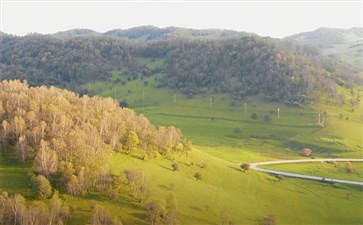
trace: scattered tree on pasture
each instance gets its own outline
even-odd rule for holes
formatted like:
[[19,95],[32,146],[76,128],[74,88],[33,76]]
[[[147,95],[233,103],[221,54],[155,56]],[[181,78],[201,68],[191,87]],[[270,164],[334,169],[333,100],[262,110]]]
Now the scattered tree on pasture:
[[178,171],[179,169],[179,165],[177,163],[173,163],[172,166],[172,167],[174,171]]
[[196,172],[194,175],[195,179],[197,180],[201,180],[202,178],[202,174],[200,172]]
[[242,163],[240,166],[243,172],[245,172],[249,170],[250,168],[250,164],[246,163]]

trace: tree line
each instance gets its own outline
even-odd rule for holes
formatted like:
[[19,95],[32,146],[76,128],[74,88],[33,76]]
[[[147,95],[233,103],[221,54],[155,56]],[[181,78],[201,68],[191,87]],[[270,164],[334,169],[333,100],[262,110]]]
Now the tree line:
[[[318,91],[330,89],[331,84],[350,87],[363,80],[354,74],[358,72],[343,62],[331,56],[323,56],[317,48],[301,45],[287,41],[250,35],[227,32],[217,38],[207,38],[219,32],[215,31],[203,38],[193,35],[173,35],[167,38],[144,41],[116,33],[93,35],[95,34],[71,35],[39,35],[35,34],[19,37],[4,34],[0,35],[0,79],[26,79],[31,86],[44,85],[54,85],[76,91],[81,92],[80,86],[91,81],[111,79],[111,70],[123,70],[130,78],[148,76],[162,71],[163,77],[157,81],[159,87],[164,86],[181,91],[190,96],[205,92],[229,93],[236,99],[243,99],[247,96],[256,95],[261,95],[270,100],[285,101],[289,103],[303,103],[316,97]],[[150,68],[137,59],[141,57],[153,59],[162,59],[165,63],[157,68]],[[137,31],[142,37],[149,34],[158,36],[161,31],[146,28]]]

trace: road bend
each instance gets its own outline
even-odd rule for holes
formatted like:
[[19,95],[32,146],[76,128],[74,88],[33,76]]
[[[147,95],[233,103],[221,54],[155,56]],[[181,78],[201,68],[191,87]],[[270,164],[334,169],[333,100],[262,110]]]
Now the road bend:
[[272,161],[262,162],[250,163],[250,168],[254,170],[263,172],[276,175],[283,175],[283,176],[296,178],[313,180],[327,182],[338,183],[363,186],[363,182],[349,180],[345,180],[337,179],[326,177],[315,176],[300,174],[296,173],[286,172],[275,170],[259,168],[259,166],[267,165],[280,164],[290,164],[301,163],[322,162],[363,162],[363,159],[341,159],[343,158],[337,159],[328,158],[324,159],[313,159],[291,160],[282,160]]

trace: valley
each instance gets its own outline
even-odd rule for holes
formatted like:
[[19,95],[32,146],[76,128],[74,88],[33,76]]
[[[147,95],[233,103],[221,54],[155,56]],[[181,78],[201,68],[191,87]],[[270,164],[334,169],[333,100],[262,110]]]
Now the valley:
[[[2,36],[1,41],[8,48],[1,48],[0,65],[1,88],[0,97],[1,140],[0,169],[0,203],[11,202],[12,196],[20,193],[25,199],[22,204],[23,221],[28,221],[35,207],[40,218],[53,210],[54,192],[58,195],[67,210],[57,218],[64,224],[185,224],[189,225],[216,224],[240,224],[265,225],[266,219],[272,214],[278,224],[361,224],[363,220],[362,211],[363,190],[361,186],[275,176],[249,168],[253,163],[280,160],[309,160],[324,158],[340,159],[344,158],[361,159],[363,148],[363,105],[361,101],[362,89],[360,78],[348,64],[335,64],[335,60],[329,61],[333,68],[328,69],[323,62],[328,59],[310,47],[301,47],[240,32],[203,31],[206,33],[180,28],[158,29],[143,27],[136,29],[98,33],[87,30],[77,30],[48,35],[20,37]],[[262,168],[306,175],[363,182],[362,162],[352,162],[349,170],[344,162],[334,163],[312,163],[266,165]],[[48,179],[52,190],[46,198],[39,198],[38,189],[34,188],[38,175]],[[0,207],[0,224],[10,224],[18,216],[12,214],[10,208]],[[45,151],[49,153],[46,162],[54,162],[40,169],[38,163]]]

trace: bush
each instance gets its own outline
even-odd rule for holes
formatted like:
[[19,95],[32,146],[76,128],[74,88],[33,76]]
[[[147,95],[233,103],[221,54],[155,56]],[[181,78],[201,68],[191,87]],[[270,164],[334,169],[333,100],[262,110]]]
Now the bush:
[[194,175],[194,176],[197,180],[201,180],[202,178],[202,174],[200,172],[196,172]]
[[249,170],[250,166],[250,164],[246,163],[242,163],[240,166],[243,172],[244,172],[248,170]]
[[126,100],[122,100],[121,102],[120,100],[119,106],[122,108],[127,108],[128,106],[128,102],[127,104]]
[[353,167],[351,163],[352,162],[347,162],[345,166],[346,172],[348,173],[352,173],[353,171]]
[[172,166],[172,167],[174,171],[178,171],[179,169],[179,165],[177,163],[173,163]]
[[52,187],[50,183],[47,178],[41,175],[38,175],[35,179],[34,189],[35,195],[38,197],[36,198],[44,199],[50,196],[52,192]]
[[263,225],[275,225],[276,223],[276,216],[272,214],[268,215],[268,216],[264,218],[263,223]]
[[264,116],[264,120],[265,122],[269,122],[270,120],[270,114],[268,113],[267,112]]
[[110,213],[107,209],[100,205],[95,205],[93,209],[93,215],[91,223],[93,225],[122,225],[122,222],[116,219],[113,219]]
[[279,174],[277,175],[276,176],[276,177],[280,183],[284,178],[284,176]]
[[241,133],[241,128],[240,127],[236,127],[235,129],[234,127],[234,133],[239,134],[237,133]]
[[306,156],[310,156],[312,152],[313,151],[309,148],[303,148],[301,152],[301,155]]

